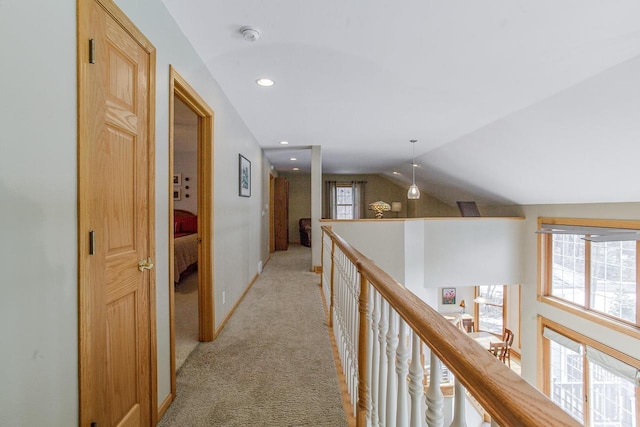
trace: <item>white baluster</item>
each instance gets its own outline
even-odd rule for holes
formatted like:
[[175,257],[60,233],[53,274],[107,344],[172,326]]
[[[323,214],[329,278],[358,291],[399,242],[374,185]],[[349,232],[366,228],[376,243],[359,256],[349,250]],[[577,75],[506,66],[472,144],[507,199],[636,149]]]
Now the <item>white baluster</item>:
[[387,362],[387,380],[386,413],[386,426],[395,426],[396,417],[397,391],[398,386],[397,375],[395,371],[395,365],[396,361],[395,357],[398,344],[398,325],[397,327],[398,316],[396,312],[389,303],[389,323],[388,332],[386,336],[387,344],[386,350]]
[[430,376],[429,387],[426,394],[427,406],[426,420],[429,427],[442,427],[444,422],[443,412],[444,400],[443,394],[441,390],[441,363],[432,350],[430,353]]
[[407,385],[408,369],[409,349],[407,343],[407,326],[404,320],[400,318],[399,321],[399,344],[397,350],[397,362],[396,366],[397,382],[397,407],[396,426],[407,426],[409,421],[408,406],[407,408],[408,398],[408,389]]
[[421,427],[422,425],[424,394],[423,380],[424,378],[424,370],[420,358],[420,353],[421,341],[418,335],[413,331],[411,331],[412,340],[411,361],[409,369],[409,393],[411,397],[410,418],[410,427]]
[[386,345],[386,336],[388,325],[388,302],[381,296],[381,303],[379,329],[379,333],[378,337],[380,350],[379,373],[378,410],[379,422],[384,427],[386,419],[386,402],[387,368]]
[[351,356],[352,384],[353,408],[354,417],[356,415],[358,396],[358,344],[359,338],[358,334],[359,328],[359,276],[356,266],[352,264],[351,273],[352,273],[351,282],[351,286],[352,292],[351,296],[352,302],[351,327]]
[[367,397],[367,425],[373,425],[373,418],[372,414],[373,410],[372,397],[372,375],[374,338],[373,327],[374,318],[373,314],[375,299],[374,288],[369,284],[368,301],[367,322],[368,328],[367,351],[367,355],[366,359],[368,364],[367,367],[367,375],[366,379],[368,392]]
[[465,393],[466,395],[465,388],[457,378],[455,380],[455,387],[454,410],[454,416],[450,427],[466,427],[466,417],[465,408],[466,400]]
[[371,368],[371,378],[372,422],[372,426],[376,427],[379,426],[379,420],[378,407],[379,395],[378,391],[379,385],[379,346],[377,341],[380,316],[380,294],[373,288],[372,289],[374,296],[374,302],[372,316],[373,316],[371,334],[372,351]]

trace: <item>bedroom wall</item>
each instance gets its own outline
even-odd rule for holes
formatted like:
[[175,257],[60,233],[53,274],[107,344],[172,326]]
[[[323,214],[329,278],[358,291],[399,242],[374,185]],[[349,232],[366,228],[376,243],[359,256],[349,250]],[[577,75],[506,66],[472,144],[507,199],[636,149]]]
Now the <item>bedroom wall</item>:
[[[181,190],[181,200],[174,200],[174,208],[186,210],[196,214],[198,205],[197,194],[197,156],[196,152],[175,152],[174,157],[174,173],[180,173],[182,176],[182,182],[180,186],[175,186],[172,188]],[[197,138],[195,142],[197,143]]]
[[[4,295],[0,303],[0,333],[2,337],[0,403],[3,425],[46,425],[69,426],[78,424],[77,246],[76,75],[76,0],[38,1],[3,0],[0,5],[0,45],[2,68],[0,115],[2,130],[0,165],[0,241],[0,263]],[[156,288],[158,367],[158,401],[162,402],[169,394],[168,237],[168,93],[169,63],[173,66],[215,111],[214,136],[214,272],[216,326],[224,319],[257,272],[258,263],[265,260],[269,253],[260,247],[268,231],[262,216],[265,163],[262,152],[255,139],[169,15],[160,0],[117,0],[118,5],[157,48],[156,89]],[[252,198],[239,198],[237,192],[237,161],[239,151],[252,161]],[[226,294],[226,305],[221,304],[223,290]]]

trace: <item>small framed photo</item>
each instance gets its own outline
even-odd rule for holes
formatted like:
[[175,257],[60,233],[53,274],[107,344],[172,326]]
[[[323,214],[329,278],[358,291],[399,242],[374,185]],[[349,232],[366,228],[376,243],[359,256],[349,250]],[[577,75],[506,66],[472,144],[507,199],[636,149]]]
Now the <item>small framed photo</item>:
[[244,197],[251,197],[251,162],[246,158],[239,153],[239,196]]
[[173,175],[173,185],[176,186],[181,186],[182,184],[182,174],[180,173],[178,173]]
[[445,305],[455,305],[456,303],[456,288],[442,288],[442,304]]
[[181,200],[181,189],[174,189],[173,192],[173,199],[174,201],[178,201]]

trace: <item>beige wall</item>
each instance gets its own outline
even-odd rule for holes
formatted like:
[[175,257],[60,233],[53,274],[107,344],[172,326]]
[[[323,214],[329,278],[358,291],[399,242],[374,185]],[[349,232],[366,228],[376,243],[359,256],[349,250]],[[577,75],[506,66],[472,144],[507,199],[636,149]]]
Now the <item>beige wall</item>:
[[[366,181],[365,198],[365,205],[380,200],[390,203],[396,201],[401,203],[403,209],[398,213],[397,218],[428,217],[456,217],[460,216],[458,208],[447,204],[433,197],[423,190],[420,199],[416,201],[407,200],[407,189],[397,185],[382,175],[372,174],[343,175],[335,174],[323,174],[323,198],[324,196],[324,181]],[[287,178],[289,182],[289,240],[293,243],[299,243],[298,222],[300,218],[306,218],[311,217],[310,174],[304,173],[280,173],[279,175]],[[515,214],[506,215],[506,211],[491,207],[479,207],[483,216],[518,216]],[[366,210],[366,218],[375,218],[374,211]],[[385,212],[385,218],[396,218],[396,214],[392,212]]]
[[304,173],[280,173],[279,176],[285,177],[289,182],[289,241],[292,243],[299,243],[300,241],[298,222],[300,218],[311,218],[311,175]]
[[[429,195],[423,191],[419,200],[410,202],[407,198],[407,189],[397,185],[382,175],[373,174],[353,175],[345,175],[323,174],[323,181],[333,180],[334,181],[367,181],[365,192],[365,202],[367,205],[376,201],[381,200],[390,204],[395,201],[402,203],[402,210],[398,214],[398,218],[415,217],[444,216],[460,216],[456,207],[451,207]],[[376,214],[372,211],[366,210],[366,218],[374,218]],[[392,212],[385,212],[385,218],[395,218],[396,214]]]

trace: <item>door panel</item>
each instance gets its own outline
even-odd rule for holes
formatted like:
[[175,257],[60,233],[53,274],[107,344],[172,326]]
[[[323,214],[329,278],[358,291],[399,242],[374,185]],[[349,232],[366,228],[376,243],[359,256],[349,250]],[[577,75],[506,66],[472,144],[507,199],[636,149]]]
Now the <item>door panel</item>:
[[96,0],[82,0],[80,20],[90,17],[88,26],[80,26],[95,43],[95,64],[80,64],[80,166],[79,181],[80,236],[88,236],[90,231],[95,232],[95,254],[80,254],[80,360],[81,426],[89,425],[94,421],[99,426],[147,426],[151,424],[151,288],[151,275],[148,269],[139,269],[139,262],[152,256],[152,219],[150,215],[153,196],[149,189],[152,181],[152,148],[149,129],[150,55]]

